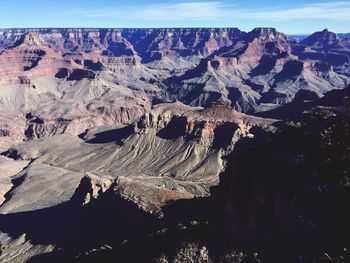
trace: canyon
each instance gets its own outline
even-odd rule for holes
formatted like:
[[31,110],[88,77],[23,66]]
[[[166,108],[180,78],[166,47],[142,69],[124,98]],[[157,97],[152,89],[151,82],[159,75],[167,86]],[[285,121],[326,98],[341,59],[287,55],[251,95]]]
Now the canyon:
[[[249,158],[244,147],[254,141],[257,146],[251,149],[264,152],[259,140],[273,140],[288,121],[303,122],[305,114],[322,109],[329,115],[349,116],[350,54],[350,39],[325,30],[300,38],[291,38],[273,28],[256,28],[247,33],[236,28],[172,28],[146,29],[42,28],[38,29],[0,29],[0,221],[0,243],[5,246],[0,257],[0,262],[45,262],[45,255],[52,255],[48,262],[63,262],[55,253],[62,251],[72,257],[98,246],[103,248],[94,251],[99,254],[106,250],[107,243],[119,243],[137,233],[142,236],[144,231],[150,231],[195,218],[207,218],[211,211],[224,214],[224,225],[232,224],[238,228],[227,232],[243,235],[256,228],[259,222],[254,223],[255,205],[247,203],[249,210],[246,214],[251,225],[236,222],[237,210],[235,201],[230,200],[242,179],[229,176],[245,173],[252,181],[251,200],[260,196],[265,203],[268,190],[253,168],[242,170],[240,162],[249,167]],[[282,225],[293,212],[283,195],[276,190],[276,214]],[[252,163],[260,159],[260,167],[264,161],[254,153]],[[101,226],[100,232],[91,225],[95,223]],[[225,206],[219,212],[211,206]],[[266,155],[266,160],[271,161],[274,156]]]

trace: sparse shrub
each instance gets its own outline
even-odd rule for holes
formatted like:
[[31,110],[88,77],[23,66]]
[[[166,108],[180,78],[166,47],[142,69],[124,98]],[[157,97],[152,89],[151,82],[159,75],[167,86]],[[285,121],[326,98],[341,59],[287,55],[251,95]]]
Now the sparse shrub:
[[157,263],[168,263],[169,262],[167,256],[163,254],[164,255],[162,255],[157,259],[154,261]]
[[187,243],[178,251],[173,261],[173,263],[210,263],[212,262],[209,256],[209,252],[207,248],[204,246],[200,247],[198,244],[194,243]]
[[248,256],[243,253],[244,252],[232,251],[224,256],[220,263],[239,263],[243,262],[243,260]]

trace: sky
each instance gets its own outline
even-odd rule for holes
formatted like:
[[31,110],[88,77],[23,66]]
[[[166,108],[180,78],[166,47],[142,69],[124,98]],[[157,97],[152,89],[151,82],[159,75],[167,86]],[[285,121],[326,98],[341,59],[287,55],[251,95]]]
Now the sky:
[[327,0],[270,0],[264,1],[260,0],[221,0],[197,1],[165,0],[137,1],[127,0],[122,1],[114,0],[12,0],[2,0],[0,4],[0,28],[47,27],[89,27],[98,28],[102,27],[121,28],[168,27],[237,27],[242,30],[249,31],[256,27],[276,27],[279,31],[289,34],[307,34],[327,28],[332,31],[339,33],[350,32],[350,0],[339,0],[335,1]]

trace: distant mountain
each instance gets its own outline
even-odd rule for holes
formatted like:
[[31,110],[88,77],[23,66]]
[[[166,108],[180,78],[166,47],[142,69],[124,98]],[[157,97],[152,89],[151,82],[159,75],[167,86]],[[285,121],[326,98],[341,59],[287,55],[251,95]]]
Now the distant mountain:
[[303,40],[310,35],[306,34],[294,34],[292,35],[288,35],[289,40],[299,42]]
[[345,113],[349,114],[348,103],[348,99],[350,96],[350,86],[343,89],[338,90],[334,90],[327,92],[324,96],[320,97],[317,93],[311,91],[303,90],[299,90],[296,95],[294,99],[289,103],[278,108],[269,111],[263,112],[258,113],[257,115],[262,117],[269,118],[276,118],[286,120],[290,120],[299,121],[303,118],[303,113],[315,107],[332,107],[340,111],[348,111]]
[[[303,40],[309,36],[311,35],[309,34],[292,34],[288,35],[288,38],[292,41],[294,41],[299,42]],[[350,38],[350,33],[337,33],[337,35],[340,39],[349,38]]]
[[317,32],[305,38],[300,44],[317,48],[326,48],[338,44],[340,40],[336,33],[334,33],[327,30],[329,29],[324,29],[323,31]]
[[337,34],[339,38],[350,38],[350,33],[339,33]]

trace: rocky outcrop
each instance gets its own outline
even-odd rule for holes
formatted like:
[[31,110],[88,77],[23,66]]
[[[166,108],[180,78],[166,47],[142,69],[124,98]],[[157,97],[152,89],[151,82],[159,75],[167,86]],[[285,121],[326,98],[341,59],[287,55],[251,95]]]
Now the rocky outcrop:
[[113,106],[99,107],[95,105],[90,105],[91,116],[75,116],[71,119],[66,119],[62,118],[52,119],[51,118],[45,119],[38,117],[33,117],[27,121],[27,125],[24,133],[26,140],[35,139],[67,133],[67,134],[78,135],[83,133],[89,129],[100,126],[116,126],[122,124],[128,123],[142,116],[145,112],[145,108],[140,106],[134,106],[130,108],[118,107]]
[[1,204],[5,201],[6,197],[5,198],[6,193],[10,191],[13,185],[12,178],[15,175],[22,171],[22,169],[26,167],[29,163],[29,161],[21,160],[15,160],[1,156],[0,157],[0,204]]
[[99,177],[89,173],[87,173],[81,180],[79,185],[75,191],[74,196],[71,198],[75,201],[82,201],[81,205],[86,205],[92,201],[97,199],[100,195],[104,193],[110,188],[113,183],[113,179],[112,177],[102,178],[104,177]]
[[8,236],[6,240],[4,240],[6,237],[1,236],[2,252],[0,255],[0,261],[5,263],[18,262],[27,262],[30,258],[54,251],[54,245],[42,245],[32,244],[27,237],[25,233],[17,238],[11,240]]

